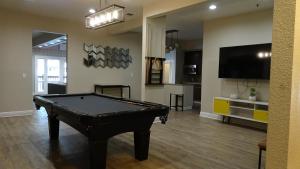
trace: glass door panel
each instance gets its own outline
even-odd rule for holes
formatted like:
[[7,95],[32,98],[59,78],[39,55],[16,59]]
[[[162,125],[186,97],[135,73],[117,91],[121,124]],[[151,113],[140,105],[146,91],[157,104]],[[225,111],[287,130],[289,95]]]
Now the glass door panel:
[[64,63],[64,74],[63,79],[64,83],[67,83],[67,64],[65,60]]
[[44,94],[46,92],[45,77],[45,59],[37,59],[36,62],[36,74],[35,79],[36,77],[35,83],[36,81],[35,93],[40,94]]
[[66,83],[67,81],[67,73],[66,69],[67,67],[65,58],[56,57],[42,56],[36,56],[35,59],[35,94],[48,94],[48,83]]
[[48,59],[47,62],[47,81],[50,82],[59,82],[60,80],[60,60],[56,59]]

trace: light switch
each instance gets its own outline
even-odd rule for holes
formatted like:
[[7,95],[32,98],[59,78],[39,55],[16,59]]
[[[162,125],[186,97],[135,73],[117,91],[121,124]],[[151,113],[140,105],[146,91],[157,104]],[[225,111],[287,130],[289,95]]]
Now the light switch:
[[25,79],[27,76],[27,74],[26,73],[22,73],[22,77]]

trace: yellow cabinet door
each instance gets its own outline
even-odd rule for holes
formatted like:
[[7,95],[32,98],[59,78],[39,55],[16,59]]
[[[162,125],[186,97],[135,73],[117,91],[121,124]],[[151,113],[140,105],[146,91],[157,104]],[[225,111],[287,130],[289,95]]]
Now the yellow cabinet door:
[[268,121],[268,111],[264,110],[255,110],[254,113],[254,119],[259,121],[267,123]]
[[227,100],[218,99],[214,99],[214,112],[221,115],[229,115],[229,101]]

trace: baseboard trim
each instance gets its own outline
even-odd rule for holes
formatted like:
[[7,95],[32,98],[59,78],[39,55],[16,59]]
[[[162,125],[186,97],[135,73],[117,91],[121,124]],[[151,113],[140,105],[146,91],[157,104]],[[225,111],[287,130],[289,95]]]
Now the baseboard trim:
[[191,106],[188,106],[184,107],[184,110],[192,110],[194,108]]
[[[192,110],[193,109],[192,106],[187,106],[182,109],[184,110]],[[181,111],[181,107],[178,107],[178,111]],[[171,110],[175,110],[175,107],[172,107]]]
[[200,112],[200,117],[201,117],[217,120],[222,120],[222,117],[216,114],[207,112]]
[[0,112],[0,118],[12,117],[21,116],[25,116],[34,115],[32,114],[36,111],[34,110],[27,110],[23,111],[19,111],[5,112]]

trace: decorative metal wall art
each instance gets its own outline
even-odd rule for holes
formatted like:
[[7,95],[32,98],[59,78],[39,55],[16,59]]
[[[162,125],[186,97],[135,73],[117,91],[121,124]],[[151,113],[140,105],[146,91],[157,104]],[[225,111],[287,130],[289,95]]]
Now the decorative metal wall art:
[[115,48],[117,47],[112,48],[108,46],[106,47],[91,45],[84,44],[84,51],[88,54],[87,58],[84,58],[84,65],[88,67],[93,66],[97,68],[100,67],[104,68],[106,67],[113,68],[113,67],[126,69],[127,68],[128,68],[130,63],[132,63],[132,58],[129,54],[129,49],[119,48]]

